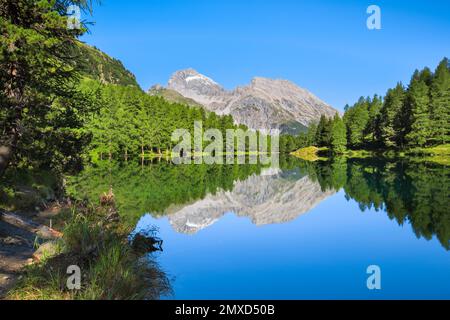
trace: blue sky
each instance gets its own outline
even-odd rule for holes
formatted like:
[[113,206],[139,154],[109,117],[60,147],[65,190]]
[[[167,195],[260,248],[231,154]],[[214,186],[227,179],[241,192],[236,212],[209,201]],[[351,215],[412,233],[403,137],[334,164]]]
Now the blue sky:
[[[333,106],[341,110],[346,103],[354,103],[361,95],[383,94],[398,81],[408,82],[414,69],[426,66],[434,68],[444,56],[450,56],[450,1],[367,1],[343,0],[339,1],[235,0],[136,0],[132,1],[102,0],[102,5],[96,6],[92,17],[82,16],[96,24],[91,27],[91,34],[84,36],[83,41],[96,46],[110,55],[121,60],[135,75],[144,90],[157,83],[165,84],[172,73],[177,70],[191,67],[219,82],[229,89],[246,84],[255,76],[288,79],[309,90]],[[367,15],[366,10],[371,3],[381,7],[382,30],[368,30],[366,26]]]

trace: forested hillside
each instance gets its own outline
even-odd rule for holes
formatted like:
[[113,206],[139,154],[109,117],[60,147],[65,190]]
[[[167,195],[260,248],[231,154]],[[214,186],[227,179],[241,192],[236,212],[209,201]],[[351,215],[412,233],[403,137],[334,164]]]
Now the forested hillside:
[[83,75],[94,79],[106,84],[115,84],[119,85],[139,87],[134,74],[125,68],[120,60],[112,58],[105,53],[94,47],[84,44],[80,42],[78,46],[74,47],[74,54],[76,58],[78,70]]
[[108,85],[101,84],[97,81],[85,79],[81,86],[83,91],[90,92],[98,97],[97,105],[99,109],[88,118],[85,128],[92,134],[92,140],[88,148],[91,159],[95,161],[106,157],[112,157],[127,160],[130,155],[147,155],[151,153],[160,154],[164,151],[171,150],[174,145],[171,139],[174,129],[187,129],[194,135],[194,121],[202,121],[204,130],[211,128],[220,129],[225,138],[225,130],[237,128],[231,116],[218,116],[214,113],[205,111],[202,107],[189,107],[183,104],[167,102],[164,98],[148,95],[138,88],[130,86]]
[[200,104],[193,100],[185,97],[173,90],[162,87],[158,85],[154,86],[148,90],[148,94],[152,96],[154,96],[161,97],[170,102],[183,104],[185,105],[197,107],[202,107]]
[[384,98],[376,95],[372,98],[361,97],[354,105],[345,107],[345,113],[342,119],[338,116],[333,119],[322,117],[319,123],[310,127],[308,132],[302,139],[298,139],[298,147],[313,145],[320,147],[328,147],[336,153],[343,153],[346,149],[387,150],[409,150],[448,144],[450,140],[450,67],[448,58],[444,58],[433,73],[429,68],[415,71],[408,86],[398,83],[395,88],[389,89]]

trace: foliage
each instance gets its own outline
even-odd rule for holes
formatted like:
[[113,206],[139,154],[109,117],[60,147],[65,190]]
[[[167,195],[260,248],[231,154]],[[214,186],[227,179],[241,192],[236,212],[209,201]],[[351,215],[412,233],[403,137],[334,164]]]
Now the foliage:
[[408,105],[410,112],[410,117],[409,121],[410,129],[406,137],[408,145],[422,147],[430,140],[432,132],[431,120],[430,95],[430,89],[425,80],[421,76],[418,71],[415,72],[409,86],[408,95]]
[[[376,95],[372,98],[361,97],[354,105],[345,107],[344,121],[347,134],[345,144],[348,149],[356,149],[404,151],[410,149],[436,146],[440,144],[447,144],[450,140],[450,67],[448,59],[444,58],[440,63],[434,73],[427,68],[420,71],[415,71],[407,88],[400,83],[394,88],[388,90],[384,99]],[[339,147],[332,144],[333,121],[322,116],[318,126],[311,126],[306,134],[308,145],[327,147],[340,153],[344,151],[343,145],[344,139],[340,138]]]
[[431,139],[433,144],[445,144],[450,142],[450,69],[449,60],[445,57],[438,66],[433,77],[430,90],[431,98],[431,118],[433,131]]
[[343,188],[346,194],[347,199],[353,199],[358,202],[362,211],[373,208],[377,211],[386,211],[389,217],[402,225],[406,222],[410,223],[417,237],[423,237],[430,240],[435,234],[444,248],[450,249],[450,218],[447,204],[449,195],[448,187],[450,180],[449,167],[428,162],[419,162],[403,159],[388,160],[379,158],[349,159],[338,157],[326,162],[321,161],[309,163],[310,168],[314,169],[310,174],[311,178],[319,182],[323,190],[332,189],[338,191]]
[[357,148],[361,146],[364,142],[364,134],[366,126],[368,125],[369,117],[368,107],[370,103],[370,99],[365,99],[361,97],[359,101],[353,106],[347,110],[344,116],[344,120],[347,127],[348,143],[350,147]]
[[78,45],[74,47],[72,55],[76,58],[78,70],[82,75],[101,82],[105,84],[113,84],[125,86],[133,86],[139,88],[139,86],[134,75],[124,67],[121,61],[109,56],[95,47],[91,47],[82,43],[78,43]]
[[78,29],[67,29],[67,8],[72,4],[79,4],[85,9],[90,8],[85,1],[69,1],[55,0],[51,1],[5,0],[0,3],[0,100],[1,104],[0,121],[0,175],[2,175],[12,160],[16,166],[30,166],[35,168],[39,166],[51,167],[57,165],[60,170],[76,166],[81,149],[87,142],[89,138],[82,129],[84,117],[90,112],[93,105],[88,96],[77,89],[79,77],[76,60],[70,53],[78,44],[77,38],[86,31],[85,25]]
[[165,88],[157,85],[153,87],[148,91],[148,94],[152,96],[156,96],[164,98],[165,100],[169,102],[181,104],[193,107],[202,107],[201,105],[194,100],[193,99],[187,98],[182,95],[176,91],[171,89]]
[[285,134],[281,135],[279,139],[279,145],[280,153],[284,154],[288,154],[308,145],[309,145],[308,138],[306,134],[307,133],[300,133],[300,134],[296,136]]
[[[8,293],[8,299],[29,300],[60,300],[64,299],[79,300],[129,300],[158,299],[162,295],[171,294],[171,289],[167,277],[152,260],[147,257],[142,258],[141,253],[135,252],[127,239],[128,230],[121,230],[120,225],[116,225],[107,220],[105,208],[79,204],[72,212],[72,216],[66,224],[61,242],[58,246],[60,249],[56,256],[44,258],[41,262],[29,266],[15,288]],[[82,271],[81,290],[69,290],[66,285],[67,279],[67,267],[76,264]]]
[[94,202],[100,194],[107,191],[112,186],[114,190],[117,205],[120,211],[128,213],[126,219],[132,224],[136,223],[144,212],[150,212],[155,215],[161,215],[172,205],[184,204],[204,197],[209,193],[214,193],[220,190],[232,190],[236,180],[243,180],[251,175],[260,173],[262,165],[193,165],[173,165],[155,160],[153,164],[138,165],[138,163],[130,161],[126,163],[103,161],[94,166],[89,166],[80,174],[68,180],[68,194],[77,199],[87,199]]
[[61,177],[50,171],[15,169],[7,171],[0,181],[0,208],[12,211],[33,211],[37,208],[45,207],[46,204],[57,199],[63,195]]
[[339,114],[336,114],[331,123],[331,135],[330,144],[332,149],[334,153],[341,154],[345,152],[347,143],[346,134],[347,134],[345,125]]
[[322,115],[318,124],[315,140],[318,147],[325,147],[330,145],[331,143],[331,137],[332,131],[331,133],[332,120],[323,115]]
[[[97,89],[101,92],[98,112],[93,113],[86,125],[85,129],[92,134],[92,140],[88,151],[92,162],[96,162],[106,158],[111,158],[128,160],[132,156],[144,157],[155,153],[161,155],[166,152],[170,152],[176,144],[172,140],[172,134],[177,129],[186,129],[193,138],[196,120],[202,122],[203,132],[209,129],[219,129],[224,139],[224,147],[226,140],[226,129],[236,129],[249,130],[245,125],[236,126],[231,115],[219,116],[212,112],[208,112],[200,107],[189,107],[183,104],[169,102],[159,96],[151,96],[134,86],[104,85],[95,80],[85,79],[82,84],[83,88]],[[210,143],[204,138],[203,148]],[[246,149],[248,152],[248,141],[246,141]]]
[[404,118],[406,117],[403,106],[405,102],[405,91],[402,84],[398,83],[394,89],[389,89],[386,95],[383,107],[380,112],[380,121],[381,143],[387,148],[403,146],[403,135],[405,127]]
[[311,161],[323,160],[325,158],[319,158],[319,153],[324,151],[328,151],[328,148],[324,147],[323,148],[319,148],[312,146],[308,146],[310,147],[301,148],[291,154],[293,155],[304,160]]

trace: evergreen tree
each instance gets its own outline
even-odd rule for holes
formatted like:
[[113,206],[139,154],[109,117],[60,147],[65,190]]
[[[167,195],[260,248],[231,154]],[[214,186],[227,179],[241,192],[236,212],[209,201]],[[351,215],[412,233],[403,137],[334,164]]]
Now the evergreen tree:
[[316,139],[318,128],[318,124],[314,122],[309,125],[308,130],[306,136],[306,142],[308,146],[312,146],[317,144],[317,140]]
[[426,67],[419,73],[418,78],[419,81],[424,81],[427,85],[427,86],[431,87],[432,82],[433,78],[433,72],[427,67]]
[[432,134],[432,141],[436,144],[444,144],[450,142],[450,79],[449,60],[445,57],[440,63],[437,68],[434,75],[431,86],[431,108]]
[[345,152],[347,144],[347,138],[346,127],[343,121],[337,112],[336,114],[332,121],[331,142],[331,147],[333,151],[334,152],[339,154]]
[[316,133],[316,143],[318,147],[326,147],[330,146],[331,138],[331,130],[332,120],[327,118],[326,116],[322,115],[319,122]]
[[[77,44],[77,38],[86,31],[84,25],[80,30],[67,28],[67,10],[70,5],[77,4],[84,9],[88,8],[85,1],[56,0],[52,1],[18,0],[1,0],[0,5],[0,100],[2,109],[0,123],[0,177],[13,159],[25,161],[32,159],[21,152],[26,145],[21,142],[25,136],[37,145],[41,141],[46,154],[36,154],[38,160],[48,163],[50,149],[55,154],[69,152],[57,148],[65,146],[57,143],[44,142],[55,122],[49,122],[50,114],[58,115],[59,120],[64,120],[66,130],[73,139],[77,136],[75,132],[69,133],[73,129],[78,129],[82,123],[76,118],[86,111],[86,101],[75,88],[78,81],[76,66],[77,59],[69,54]],[[73,148],[71,157],[78,157],[80,150]],[[61,112],[65,106],[66,111]],[[55,105],[58,100],[59,106]]]
[[[352,106],[346,105],[343,119],[347,129],[347,139],[349,147],[356,148],[385,147],[389,148],[422,147],[429,145],[444,144],[450,142],[450,68],[448,59],[444,58],[437,68],[434,75],[429,68],[425,68],[420,72],[416,70],[413,74],[407,92],[400,82],[394,89],[389,89],[384,99],[375,95],[373,99],[361,97],[357,103]],[[324,122],[322,122],[317,133],[315,138],[322,138],[324,129]]]
[[400,146],[401,141],[401,134],[399,131],[403,123],[401,114],[403,107],[405,96],[405,91],[402,84],[400,83],[393,89],[389,89],[386,95],[385,101],[380,113],[381,120],[380,124],[381,138],[383,144],[387,147],[396,147]]
[[377,95],[375,95],[369,104],[368,109],[369,119],[365,131],[365,138],[366,144],[372,146],[372,147],[376,145],[379,135],[379,119],[380,111],[382,107],[383,103],[381,98]]
[[368,102],[365,98],[361,97],[357,103],[352,107],[349,108],[344,117],[344,119],[347,128],[348,142],[351,147],[358,148],[363,146],[364,140],[365,130],[368,124],[369,119]]
[[406,137],[408,145],[412,147],[423,147],[430,139],[431,132],[430,113],[430,95],[429,88],[426,82],[426,77],[420,76],[424,74],[416,72],[411,80],[408,90],[407,97],[407,102],[409,106],[408,110],[409,112],[409,122],[408,126],[409,132]]
[[317,125],[315,137],[314,139],[317,146],[321,146],[323,139],[322,135],[323,135],[324,128],[326,120],[325,116],[323,115],[322,115]]

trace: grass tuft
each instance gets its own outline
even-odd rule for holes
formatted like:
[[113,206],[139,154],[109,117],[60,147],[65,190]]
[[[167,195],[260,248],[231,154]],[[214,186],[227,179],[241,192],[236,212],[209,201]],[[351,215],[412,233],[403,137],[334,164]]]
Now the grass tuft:
[[[165,274],[149,256],[148,252],[144,255],[140,252],[135,251],[128,239],[129,230],[119,223],[110,221],[111,208],[96,208],[84,205],[79,205],[72,210],[72,216],[66,224],[60,246],[60,252],[52,257],[45,257],[40,262],[27,267],[22,277],[14,288],[8,293],[7,299],[16,300],[130,300],[157,299],[164,295],[171,294],[170,282]],[[80,290],[68,290],[67,285],[67,268],[72,265],[76,265],[80,267],[82,274]]]

